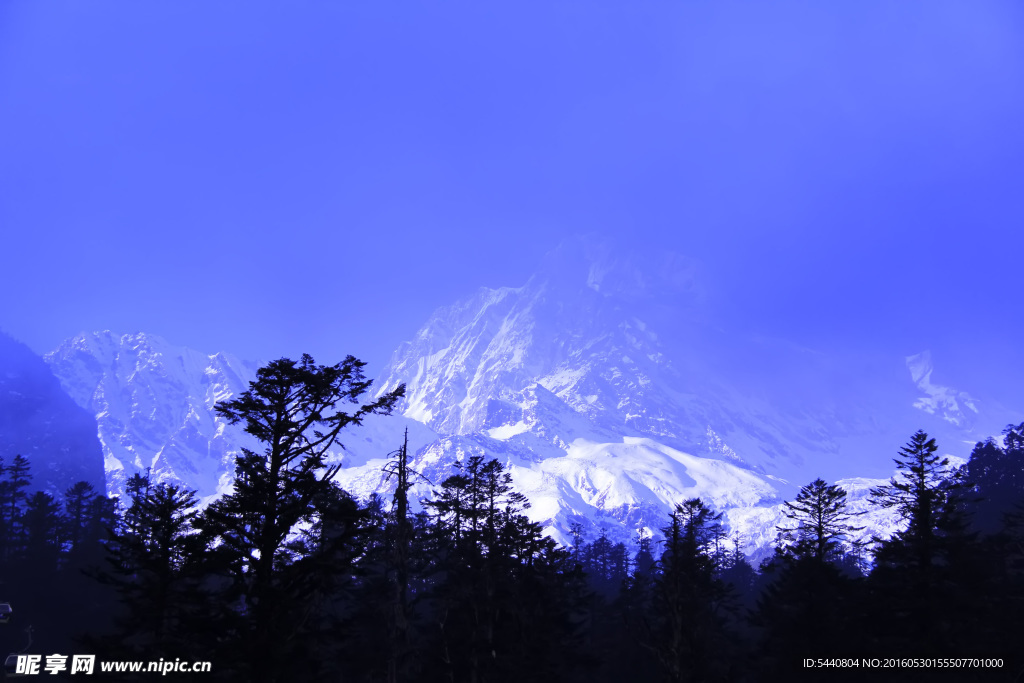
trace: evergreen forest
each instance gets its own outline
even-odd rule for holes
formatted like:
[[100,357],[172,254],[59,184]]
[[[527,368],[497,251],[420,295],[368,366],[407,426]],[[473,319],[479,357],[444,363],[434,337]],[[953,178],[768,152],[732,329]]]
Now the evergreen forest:
[[[512,488],[511,475],[499,461],[466,456],[423,502],[409,499],[419,480],[401,443],[384,473],[394,493],[359,501],[335,484],[327,455],[347,427],[371,413],[388,414],[403,395],[404,386],[366,403],[369,385],[356,358],[325,366],[307,356],[268,363],[246,393],[216,406],[221,417],[242,425],[263,447],[236,457],[234,490],[202,508],[188,488],[135,474],[120,501],[79,482],[59,496],[31,489],[33,468],[20,454],[0,462],[0,600],[13,608],[9,622],[0,625],[1,654],[95,653],[98,660],[209,661],[211,672],[166,674],[173,680],[260,682],[303,681],[497,683],[558,681],[562,683],[833,680],[1024,681],[1024,424],[1007,426],[1003,440],[978,443],[964,467],[950,467],[929,435],[919,432],[893,447],[898,475],[872,491],[873,504],[896,511],[904,524],[892,537],[859,543],[862,529],[841,488],[817,478],[786,504],[773,555],[753,567],[716,512],[700,499],[679,500],[657,537],[638,532],[631,545],[588,536],[575,523],[569,547],[559,546],[526,516],[530,501]],[[111,680],[152,680],[154,672],[105,674]]]

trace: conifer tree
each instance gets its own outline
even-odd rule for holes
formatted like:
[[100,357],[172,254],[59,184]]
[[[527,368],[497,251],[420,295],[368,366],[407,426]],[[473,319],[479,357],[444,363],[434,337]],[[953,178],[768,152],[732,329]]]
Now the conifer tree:
[[568,608],[573,594],[567,574],[575,566],[568,552],[561,549],[522,513],[529,505],[524,496],[512,489],[511,474],[496,460],[485,461],[484,456],[472,455],[456,466],[456,473],[444,480],[432,500],[423,503],[432,512],[437,555],[431,598],[436,626],[433,641],[428,645],[440,667],[427,673],[445,680],[556,680],[571,662],[565,649],[573,640]]
[[936,442],[922,431],[918,431],[900,451],[900,456],[895,459],[898,471],[888,484],[871,489],[871,495],[875,503],[881,507],[895,509],[906,524],[906,528],[884,544],[878,560],[899,563],[911,569],[919,590],[926,590],[940,549],[942,535],[953,526],[955,484],[951,485],[948,459],[938,455]]
[[57,571],[62,542],[61,526],[62,528],[61,509],[59,503],[48,493],[36,490],[28,499],[23,520],[26,534],[24,553],[25,564],[42,575]]
[[372,385],[363,375],[364,363],[351,356],[332,366],[317,365],[307,354],[298,362],[282,358],[260,369],[247,391],[239,397],[217,405],[217,413],[232,423],[244,422],[246,431],[265,445],[261,454],[245,448],[236,459],[234,491],[210,505],[197,522],[208,542],[218,546],[212,557],[219,558],[232,579],[246,660],[237,673],[252,680],[268,681],[281,679],[298,622],[306,611],[297,607],[311,596],[295,594],[282,579],[282,572],[301,558],[303,546],[287,543],[303,523],[314,523],[318,516],[316,502],[332,496],[332,478],[341,465],[326,465],[327,451],[337,443],[342,428],[359,424],[367,414],[388,414],[405,391],[403,385],[348,413],[338,408],[339,404],[356,404]]
[[164,657],[185,654],[199,654],[194,648],[190,653],[184,643],[188,639],[189,611],[195,612],[196,602],[202,598],[184,567],[201,554],[201,546],[191,524],[198,514],[194,491],[174,484],[151,485],[148,475],[135,475],[126,487],[132,502],[114,529],[108,557],[109,570],[98,574],[100,580],[113,585],[119,594],[125,615],[121,620],[119,638],[122,647],[160,653]]
[[622,542],[613,544],[607,535],[607,531],[602,529],[601,537],[589,544],[585,544],[580,555],[590,588],[605,598],[610,598],[617,594],[627,578],[630,564],[626,546]]
[[573,561],[578,565],[582,565],[583,559],[582,555],[584,546],[584,542],[583,527],[582,523],[577,521],[570,523],[571,552]]
[[704,680],[710,677],[723,677],[728,666],[723,612],[727,605],[729,596],[727,588],[718,576],[720,556],[716,552],[715,541],[721,530],[721,513],[715,513],[698,497],[676,505],[669,525],[662,530],[665,535],[665,549],[659,562],[659,571],[653,595],[652,615],[655,621],[652,627],[653,646],[659,657],[669,680],[675,682]]
[[63,535],[66,541],[68,554],[73,555],[80,551],[82,544],[85,539],[90,520],[89,511],[91,502],[96,496],[95,490],[89,482],[79,481],[67,489],[64,494],[64,507],[65,529]]
[[838,561],[843,553],[843,543],[852,541],[851,536],[865,528],[853,526],[849,522],[855,515],[847,511],[847,493],[840,486],[828,484],[819,478],[802,488],[794,501],[785,503],[783,513],[786,518],[798,524],[795,528],[779,527],[784,552],[796,558],[811,558],[819,564]]
[[841,654],[843,646],[854,648],[859,632],[855,597],[858,586],[840,571],[840,562],[845,558],[844,543],[851,543],[851,536],[864,528],[849,524],[854,515],[846,511],[846,491],[819,478],[801,488],[796,500],[784,504],[783,514],[797,526],[779,527],[774,558],[766,562],[763,569],[767,583],[758,600],[753,623],[760,628],[761,669],[774,678],[785,678],[795,673],[801,653],[818,652],[821,656]]
[[652,650],[657,651],[660,624],[663,616],[660,612],[660,598],[654,594],[660,578],[659,565],[655,558],[655,544],[650,534],[641,527],[635,537],[636,552],[632,558],[631,569],[614,599],[609,602],[595,595],[595,599],[588,601],[592,615],[586,625],[588,642],[592,644],[591,655],[598,669],[597,680],[658,680],[664,669],[658,658],[652,656]]
[[637,551],[633,559],[634,575],[639,576],[650,577],[655,565],[655,561],[652,546],[652,540],[650,536],[643,528],[638,529],[636,539]]
[[1024,502],[1024,423],[1017,425],[1008,425],[1003,431],[1003,445],[992,439],[976,444],[967,463],[965,484],[971,492],[965,498],[971,499],[972,527],[987,534],[995,534],[1004,527],[1005,516],[1014,512],[1016,506]]
[[8,560],[14,555],[24,542],[23,525],[22,517],[27,500],[26,490],[32,479],[29,461],[20,454],[15,456],[11,464],[4,467],[0,458],[0,520],[0,561]]
[[877,620],[894,628],[885,637],[895,645],[910,646],[938,652],[943,645],[955,642],[952,630],[958,627],[948,618],[953,614],[947,607],[959,599],[956,594],[965,588],[956,576],[966,570],[963,561],[970,558],[968,547],[973,543],[957,502],[961,482],[950,470],[948,459],[938,455],[936,441],[919,430],[901,450],[895,461],[899,471],[888,484],[872,489],[871,494],[877,505],[897,510],[906,527],[887,540],[877,541],[876,566],[870,579],[876,593]]

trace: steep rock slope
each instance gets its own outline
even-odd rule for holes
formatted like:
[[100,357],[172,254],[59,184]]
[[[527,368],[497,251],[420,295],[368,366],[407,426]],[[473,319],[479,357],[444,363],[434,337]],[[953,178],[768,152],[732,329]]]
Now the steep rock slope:
[[103,455],[97,435],[97,426],[93,415],[81,407],[62,390],[60,383],[41,358],[7,335],[0,333],[0,455],[8,465],[16,455],[22,455],[30,461],[32,477],[31,490],[44,490],[59,497],[68,487],[79,481],[86,481],[102,492],[104,484]]
[[252,442],[239,427],[228,425],[212,411],[216,402],[245,390],[257,367],[226,354],[209,355],[169,344],[159,337],[144,334],[116,335],[107,331],[75,336],[45,357],[48,363],[74,401],[95,414],[104,453],[109,492],[120,493],[130,474],[150,469],[156,481],[181,481],[198,490],[200,498],[216,495],[230,485],[234,455]]

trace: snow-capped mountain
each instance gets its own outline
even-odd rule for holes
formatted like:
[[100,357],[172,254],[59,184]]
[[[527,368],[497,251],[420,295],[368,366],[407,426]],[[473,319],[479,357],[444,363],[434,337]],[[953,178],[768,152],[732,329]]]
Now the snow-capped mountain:
[[116,335],[108,331],[75,336],[44,357],[68,394],[96,415],[104,456],[108,490],[112,495],[122,493],[126,477],[149,468],[156,481],[180,481],[196,489],[202,498],[220,494],[232,483],[234,458],[243,445],[254,446],[239,425],[231,426],[213,412],[216,402],[245,391],[258,366],[221,353],[208,356],[194,350],[172,346],[160,338],[147,334]]
[[[149,469],[155,481],[180,482],[196,490],[204,502],[231,489],[234,472],[234,460],[244,446],[257,451],[262,447],[244,432],[244,424],[230,424],[214,412],[215,404],[242,394],[256,377],[257,363],[242,361],[227,353],[208,354],[171,344],[157,336],[140,333],[120,335],[108,331],[76,335],[44,358],[74,401],[95,415],[104,458],[108,494],[122,495],[127,477]],[[346,434],[345,449],[332,453],[332,460],[358,467],[395,449],[401,442],[401,430],[408,425],[412,439],[433,439],[436,435],[423,425],[397,416],[386,422],[372,415],[357,432]]]
[[687,311],[699,297],[690,275],[692,266],[678,257],[667,256],[651,266],[596,250],[591,244],[571,244],[550,256],[542,270],[521,288],[481,289],[472,298],[436,312],[411,342],[401,345],[379,383],[382,392],[403,383],[408,386],[404,414],[445,435],[504,434],[534,426],[543,433],[553,428],[547,413],[583,418],[576,430],[605,440],[644,436],[704,457],[721,459],[762,472],[788,471],[801,462],[810,445],[819,452],[835,449],[814,434],[816,425],[777,419],[779,409],[755,394],[741,396],[694,358],[708,331],[697,321],[678,338],[667,344],[646,318]]
[[[411,341],[399,347],[378,384],[380,391],[407,384],[403,415],[426,424],[443,438],[418,452],[416,465],[434,481],[448,472],[452,461],[473,452],[497,457],[511,466],[516,484],[534,502],[533,517],[561,540],[572,521],[583,521],[621,537],[641,526],[652,530],[663,526],[672,504],[697,495],[722,510],[749,549],[772,540],[782,517],[780,503],[817,476],[842,480],[852,500],[867,507],[866,490],[886,480],[851,478],[864,470],[886,476],[899,447],[922,424],[956,455],[971,441],[974,422],[950,420],[957,400],[976,411],[967,394],[928,383],[932,370],[926,355],[906,359],[911,374],[894,383],[883,373],[869,374],[816,352],[787,345],[731,337],[705,321],[695,266],[677,255],[661,254],[648,258],[583,241],[565,243],[523,287],[480,290],[468,300],[438,310]],[[874,529],[891,532],[893,520],[868,516]]]
[[[783,502],[816,477],[840,481],[854,505],[868,509],[867,490],[892,471],[891,458],[915,430],[925,428],[953,455],[965,456],[972,444],[1006,424],[985,414],[985,402],[936,383],[928,354],[886,359],[836,358],[778,340],[751,339],[717,328],[705,307],[698,265],[673,254],[643,255],[584,240],[574,240],[551,253],[536,274],[520,287],[482,288],[471,297],[436,311],[410,341],[400,346],[374,386],[378,394],[406,383],[406,397],[394,417],[371,416],[361,427],[347,431],[334,459],[344,465],[337,480],[357,496],[391,492],[382,468],[408,431],[413,467],[435,486],[454,470],[455,463],[473,453],[497,458],[510,467],[516,487],[533,503],[529,515],[558,540],[566,541],[570,523],[580,521],[595,535],[604,529],[612,539],[627,540],[641,527],[653,532],[665,525],[673,504],[699,496],[723,512],[747,552],[774,540]],[[128,472],[150,467],[158,479],[180,480],[209,498],[230,487],[233,458],[248,438],[238,425],[227,425],[213,414],[214,403],[244,391],[258,367],[224,354],[208,355],[177,347],[150,336],[101,333],[74,337],[46,358],[68,393],[97,415],[111,492],[119,491]],[[887,535],[897,522],[885,513],[870,511],[867,531]],[[432,486],[421,480],[416,492],[425,496]]]

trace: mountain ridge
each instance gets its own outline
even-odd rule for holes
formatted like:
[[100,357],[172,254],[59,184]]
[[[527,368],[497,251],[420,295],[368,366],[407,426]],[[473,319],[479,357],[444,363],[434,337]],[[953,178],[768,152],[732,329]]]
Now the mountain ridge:
[[[820,476],[850,483],[851,499],[867,500],[863,482],[885,482],[864,473],[889,474],[891,455],[923,422],[945,448],[971,439],[981,421],[948,419],[963,403],[973,415],[984,416],[985,401],[931,382],[933,367],[927,354],[905,356],[901,383],[878,377],[793,343],[730,338],[703,308],[704,299],[693,261],[667,253],[648,258],[579,240],[563,245],[520,287],[480,288],[465,299],[437,309],[410,340],[399,345],[373,386],[378,395],[406,383],[407,393],[392,417],[373,416],[347,433],[328,461],[343,465],[337,481],[360,498],[392,490],[381,469],[409,429],[412,466],[437,486],[469,454],[497,458],[509,467],[515,486],[535,501],[530,516],[563,543],[574,521],[618,540],[630,540],[638,527],[655,534],[681,497],[703,497],[722,510],[750,552],[773,539],[783,500],[792,499],[801,484]],[[96,413],[108,463],[111,493],[119,492],[128,471],[151,467],[157,479],[183,481],[207,500],[230,489],[233,459],[248,438],[238,425],[229,425],[212,413],[215,402],[244,392],[257,367],[226,354],[199,354],[145,334],[117,336],[108,332],[77,336],[46,357],[71,394]],[[878,530],[894,528],[884,515],[872,522]],[[429,496],[431,486],[420,482],[412,495]],[[715,362],[703,362],[705,350],[715,347]],[[750,379],[760,362],[763,378]],[[782,378],[782,387],[762,379]],[[875,454],[869,470],[865,453]]]

